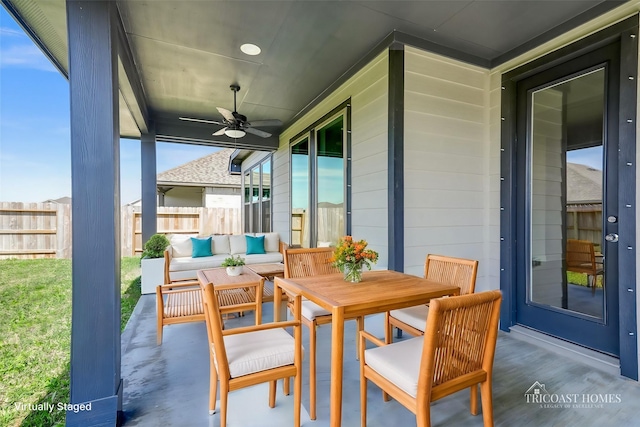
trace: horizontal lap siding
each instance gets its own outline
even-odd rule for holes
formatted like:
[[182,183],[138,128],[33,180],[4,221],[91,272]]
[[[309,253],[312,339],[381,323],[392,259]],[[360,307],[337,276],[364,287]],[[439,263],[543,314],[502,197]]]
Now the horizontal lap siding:
[[480,260],[477,290],[500,287],[498,283],[487,283],[487,279],[494,274],[489,272],[487,253],[490,218],[489,172],[491,163],[488,156],[489,128],[489,71],[412,48],[407,48],[405,59],[405,95],[404,140],[405,190],[404,200],[405,216],[405,272],[421,276],[425,258],[429,252]]
[[373,60],[280,135],[280,147],[274,156],[274,190],[273,201],[274,229],[289,241],[289,195],[290,191],[289,150],[290,140],[325,115],[351,97],[352,115],[352,234],[359,239],[366,239],[374,250],[378,251],[380,256],[378,264],[378,268],[386,268],[388,259],[387,224],[387,180],[388,84],[388,53],[384,52]]

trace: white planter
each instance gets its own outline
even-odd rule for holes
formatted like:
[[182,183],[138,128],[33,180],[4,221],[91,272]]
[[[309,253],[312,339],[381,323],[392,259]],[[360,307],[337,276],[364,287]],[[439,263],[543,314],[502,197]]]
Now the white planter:
[[233,266],[229,267],[226,267],[226,272],[228,276],[238,276],[242,274],[243,270],[243,266]]
[[151,294],[156,292],[156,287],[164,283],[164,258],[143,258],[141,261],[141,290],[142,294]]

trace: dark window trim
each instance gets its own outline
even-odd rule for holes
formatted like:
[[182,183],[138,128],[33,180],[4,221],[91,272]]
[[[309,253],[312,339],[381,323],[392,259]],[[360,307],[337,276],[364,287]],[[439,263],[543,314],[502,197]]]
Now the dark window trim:
[[[344,121],[346,128],[345,149],[345,193],[345,234],[350,235],[352,230],[351,211],[352,198],[351,191],[351,172],[352,168],[351,151],[351,98],[349,98],[315,121],[293,137],[289,139],[289,177],[292,177],[291,162],[291,149],[296,144],[307,138],[309,142],[309,182],[311,186],[309,189],[309,201],[310,205],[309,220],[310,227],[309,234],[310,246],[317,244],[316,215],[316,211],[310,207],[317,206],[317,168],[315,130],[333,117],[337,117],[343,111]],[[291,229],[292,225],[291,216],[291,190],[292,180],[289,178],[289,236],[291,242]]]
[[[273,200],[272,194],[273,184],[273,153],[269,153],[242,171],[242,190],[241,194],[242,200],[242,207],[244,215],[249,217],[249,230],[246,229],[246,218],[243,217],[243,226],[244,232],[266,232],[262,229],[263,221],[263,202],[262,198],[263,190],[262,186],[263,182],[263,166],[267,161],[271,161],[270,182],[271,193],[270,198],[270,202]],[[256,168],[258,168],[260,178],[259,187],[259,194],[257,203],[259,204],[259,211],[260,223],[259,221],[261,231],[257,231],[253,230],[253,210],[245,207],[250,206],[254,203],[252,200],[253,195],[252,191],[253,187],[253,175],[252,171]],[[247,175],[249,179],[250,201],[247,203],[244,199],[245,195],[246,179]],[[270,203],[270,207],[271,212],[270,219],[270,230],[269,232],[273,230],[273,203]]]
[[399,45],[389,50],[388,77],[388,205],[388,269],[401,272],[404,270],[404,164],[404,45]]

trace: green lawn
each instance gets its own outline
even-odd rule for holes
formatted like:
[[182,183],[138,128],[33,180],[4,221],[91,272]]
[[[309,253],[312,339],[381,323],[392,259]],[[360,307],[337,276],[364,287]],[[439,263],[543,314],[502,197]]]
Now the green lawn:
[[[29,426],[40,427],[64,424],[65,412],[57,410],[57,403],[69,403],[69,358],[71,315],[71,261],[66,259],[36,259],[30,260],[0,260],[0,373],[0,426]],[[139,258],[122,258],[122,330],[140,296],[140,276]],[[48,404],[55,406],[52,412],[32,410],[18,406]]]

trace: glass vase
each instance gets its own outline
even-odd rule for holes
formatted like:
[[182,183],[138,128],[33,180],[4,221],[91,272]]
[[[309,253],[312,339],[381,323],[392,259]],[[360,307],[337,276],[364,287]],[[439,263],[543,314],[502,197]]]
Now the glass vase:
[[355,283],[359,283],[362,279],[362,264],[344,264],[344,280],[350,282]]

